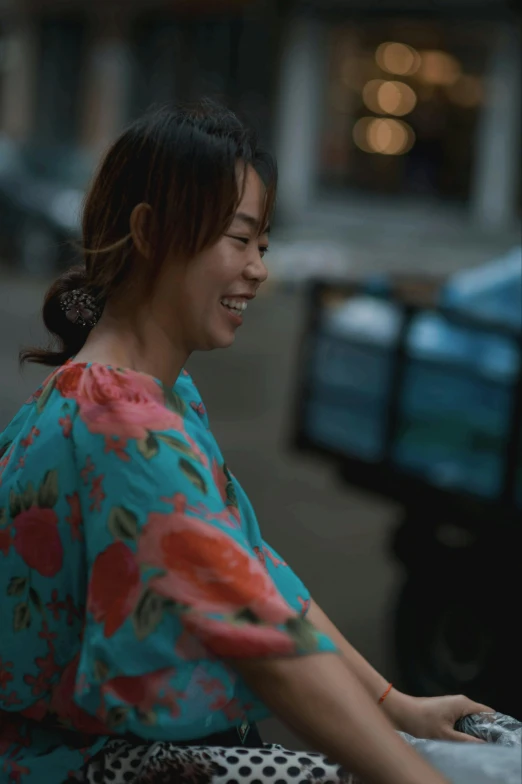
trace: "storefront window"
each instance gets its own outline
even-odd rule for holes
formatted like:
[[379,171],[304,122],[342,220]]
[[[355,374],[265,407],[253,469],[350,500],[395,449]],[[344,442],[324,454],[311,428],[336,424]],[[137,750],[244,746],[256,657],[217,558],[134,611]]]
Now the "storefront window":
[[483,24],[462,24],[435,22],[372,22],[348,25],[331,30],[329,40],[328,88],[326,92],[321,155],[321,178],[323,186],[342,189],[351,188],[371,193],[417,195],[465,203],[469,200],[472,183],[476,133],[486,91],[485,76],[489,52],[488,31]]

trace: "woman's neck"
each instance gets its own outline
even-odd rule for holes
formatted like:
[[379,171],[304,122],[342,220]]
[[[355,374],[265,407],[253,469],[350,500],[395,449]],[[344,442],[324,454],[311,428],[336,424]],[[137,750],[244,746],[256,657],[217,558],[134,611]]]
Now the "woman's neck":
[[140,324],[138,319],[132,321],[113,318],[110,314],[104,314],[98,324],[90,333],[85,344],[75,357],[75,362],[94,362],[132,370],[148,374],[158,379],[169,388],[173,386],[187,361],[190,353],[179,346],[169,337],[157,322],[152,319],[147,319]]

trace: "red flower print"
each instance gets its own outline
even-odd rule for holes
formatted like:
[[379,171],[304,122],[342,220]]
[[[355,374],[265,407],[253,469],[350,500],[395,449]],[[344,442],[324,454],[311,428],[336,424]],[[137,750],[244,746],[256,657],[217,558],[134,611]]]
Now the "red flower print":
[[65,438],[70,438],[72,431],[72,420],[69,414],[59,419],[59,424],[62,428],[62,431]]
[[89,475],[95,470],[95,466],[90,456],[87,456],[85,466],[80,472],[81,478],[85,486],[89,483]]
[[2,482],[1,478],[4,471],[7,466],[11,456],[14,450],[14,444],[4,452],[0,456],[0,486]]
[[41,396],[43,392],[44,387],[43,385],[35,391],[26,401],[26,405],[29,405],[37,401]]
[[301,616],[304,617],[306,616],[310,608],[311,602],[311,598],[305,599],[304,600],[301,596],[297,596],[298,600],[301,606]]
[[71,495],[66,495],[66,499],[69,505],[70,513],[68,517],[66,517],[66,522],[70,525],[71,531],[71,537],[74,542],[82,539],[82,527],[83,523],[80,500],[78,492],[75,492]]
[[12,528],[8,527],[0,530],[0,551],[4,556],[8,555],[12,542],[11,533],[11,529]]
[[104,452],[107,454],[114,452],[117,458],[126,462],[130,462],[130,455],[126,451],[128,443],[128,439],[123,439],[118,437],[106,436],[105,439],[105,447]]
[[40,433],[39,429],[35,427],[32,427],[27,437],[21,440],[21,447],[26,448],[33,444],[34,438],[39,437]]
[[268,571],[267,567],[265,554],[261,548],[257,546],[256,545],[253,549],[258,559],[265,569],[266,570]]
[[54,645],[54,641],[57,637],[57,632],[51,632],[48,626],[47,620],[42,622],[42,627],[40,632],[38,633],[38,637],[46,641],[51,649],[52,649]]
[[9,682],[13,680],[13,674],[8,670],[13,669],[13,662],[3,662],[1,657],[0,659],[0,689],[5,691]]
[[245,712],[241,704],[237,698],[230,699],[228,695],[224,694],[219,694],[209,706],[211,712],[222,711],[229,722],[236,722],[245,717]]
[[47,680],[51,680],[54,676],[60,672],[61,668],[56,664],[54,650],[50,645],[46,657],[35,657],[35,663],[41,673]]
[[196,401],[192,401],[190,404],[191,408],[202,418],[205,416],[206,412],[205,407],[202,402],[198,403]]
[[33,676],[28,674],[24,675],[23,679],[26,684],[31,687],[31,695],[38,697],[47,694],[51,688],[47,677],[44,672],[40,672],[35,676]]
[[63,608],[63,604],[59,600],[58,593],[57,589],[53,589],[51,597],[52,601],[47,603],[46,605],[49,610],[52,614],[54,620],[60,620],[60,612]]
[[70,398],[74,398],[80,385],[81,380],[85,369],[85,365],[78,363],[69,363],[64,367],[62,371],[58,373],[55,379],[55,388],[59,390],[63,397]]
[[269,559],[275,567],[281,566],[286,567],[287,563],[283,560],[275,556],[273,552],[269,548],[264,545],[263,550],[265,557]]
[[183,418],[166,407],[164,393],[161,387],[150,377],[140,373],[117,371],[102,365],[92,365],[88,367],[73,364],[68,367],[57,377],[56,388],[66,397],[75,398],[80,410],[80,415],[90,432],[113,437],[140,439],[146,438],[150,431],[171,429],[183,430]]
[[73,599],[70,594],[67,594],[65,601],[59,601],[58,591],[54,589],[51,597],[52,601],[46,603],[46,606],[52,614],[54,620],[60,620],[60,613],[65,610],[66,614],[66,622],[68,626],[71,626],[74,620],[82,618],[82,614],[80,610],[75,607]]
[[66,599],[64,605],[64,609],[66,613],[66,622],[68,626],[72,625],[74,619],[78,620],[83,618],[83,612],[75,605],[73,600],[70,594],[67,594]]
[[213,654],[221,658],[250,658],[263,657],[271,655],[292,655],[297,648],[289,633],[271,627],[247,623],[236,623],[223,621],[201,616],[187,615],[184,622],[187,628],[196,636],[211,650]]
[[91,512],[94,511],[101,512],[101,505],[106,496],[102,488],[102,482],[104,479],[104,475],[100,475],[100,476],[93,478],[92,483],[91,489],[89,493],[89,497],[92,501],[92,502],[89,508]]
[[9,784],[22,784],[22,779],[31,773],[30,769],[25,766],[21,765],[13,759],[7,759],[4,764],[5,770],[9,772]]
[[169,687],[169,680],[176,672],[172,669],[165,669],[138,676],[122,676],[113,678],[101,686],[101,691],[104,696],[110,695],[125,704],[131,705],[143,713],[150,713],[159,705],[166,705],[169,709],[172,716],[179,715],[178,697],[184,696]]
[[237,698],[233,698],[232,700],[222,707],[223,712],[226,717],[229,721],[235,721],[244,717],[245,713],[245,707],[241,704]]
[[6,708],[16,705],[21,705],[22,701],[19,697],[17,691],[11,691],[7,696],[0,695],[0,701]]
[[35,570],[44,577],[51,577],[55,575],[61,570],[63,561],[63,546],[60,538],[57,524],[58,519],[54,509],[33,507],[22,512],[14,519],[13,524],[15,535],[13,544],[15,549],[29,567]]
[[97,556],[92,569],[88,597],[87,609],[93,616],[96,622],[104,624],[104,637],[110,637],[119,629],[133,609],[140,592],[140,575],[139,568],[133,553],[123,542],[117,541]]
[[166,569],[168,574],[152,579],[152,585],[158,593],[204,612],[231,613],[247,607],[262,620],[271,623],[281,623],[296,615],[283,599],[259,562],[232,538],[218,528],[203,522],[198,518],[174,511],[168,514],[150,513],[139,541],[137,558],[139,563]]

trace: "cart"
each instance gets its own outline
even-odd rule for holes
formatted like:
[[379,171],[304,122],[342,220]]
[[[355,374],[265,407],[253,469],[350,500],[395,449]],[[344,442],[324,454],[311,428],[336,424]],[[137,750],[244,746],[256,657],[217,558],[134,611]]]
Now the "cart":
[[393,614],[393,636],[397,672],[403,689],[416,696],[461,693],[515,716],[522,714],[522,693],[518,685],[518,639],[522,538],[522,320],[473,315],[458,305],[458,297],[441,297],[439,283],[424,279],[389,282],[379,286],[374,283],[311,281],[307,294],[307,318],[300,352],[292,444],[297,450],[316,453],[330,460],[344,482],[394,501],[401,511],[396,529],[390,535],[390,546],[406,574]]

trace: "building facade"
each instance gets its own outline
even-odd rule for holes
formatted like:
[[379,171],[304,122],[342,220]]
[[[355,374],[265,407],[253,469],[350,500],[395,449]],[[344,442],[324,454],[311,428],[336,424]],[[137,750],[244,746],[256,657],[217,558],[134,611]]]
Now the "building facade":
[[308,0],[287,31],[280,75],[282,90],[277,119],[284,206],[289,215],[303,209],[312,198],[350,195],[366,203],[426,204],[426,209],[455,207],[455,211],[481,227],[500,231],[519,222],[521,203],[521,43],[519,19],[513,9],[498,0],[458,0],[434,3],[408,0],[363,4],[356,0]]
[[126,122],[154,103],[214,94],[248,115],[277,150],[281,171],[280,214],[288,222],[297,222],[312,204],[335,198],[338,203],[355,198],[371,210],[373,203],[425,204],[426,210],[451,207],[479,225],[500,232],[519,220],[521,202],[520,183],[521,48],[518,16],[503,0],[442,0],[438,3],[388,0],[364,4],[357,0],[128,0],[0,0],[0,131],[20,140],[37,138],[40,143],[78,145],[97,154]]

